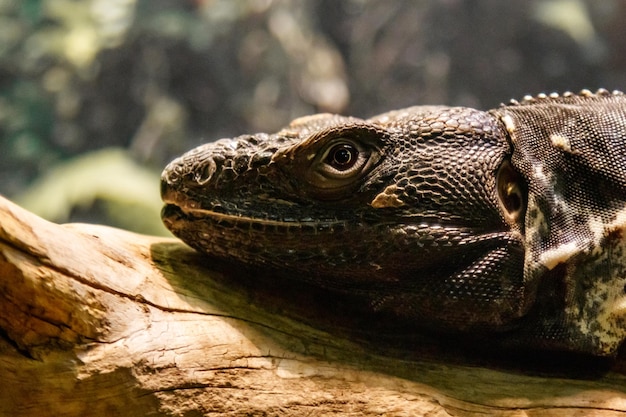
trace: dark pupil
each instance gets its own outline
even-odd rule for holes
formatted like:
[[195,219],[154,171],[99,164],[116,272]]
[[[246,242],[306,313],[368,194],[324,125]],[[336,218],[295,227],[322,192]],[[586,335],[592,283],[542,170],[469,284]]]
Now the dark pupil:
[[343,145],[338,145],[333,148],[328,155],[327,162],[336,168],[341,169],[347,169],[353,166],[356,162],[357,150],[353,146],[346,144],[341,144]]

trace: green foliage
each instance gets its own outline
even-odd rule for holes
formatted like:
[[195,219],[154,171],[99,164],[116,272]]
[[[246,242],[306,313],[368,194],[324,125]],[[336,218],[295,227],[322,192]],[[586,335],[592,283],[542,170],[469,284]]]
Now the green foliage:
[[[109,148],[104,150],[92,152],[66,161],[51,169],[46,176],[41,178],[34,183],[23,193],[14,198],[17,203],[43,217],[58,222],[67,222],[74,211],[84,212],[97,205],[104,209],[103,215],[107,216],[111,225],[148,234],[165,235],[169,234],[161,223],[159,215],[162,204],[159,195],[159,173],[146,169],[133,160],[125,150]],[[98,218],[86,217],[89,222],[97,222]]]

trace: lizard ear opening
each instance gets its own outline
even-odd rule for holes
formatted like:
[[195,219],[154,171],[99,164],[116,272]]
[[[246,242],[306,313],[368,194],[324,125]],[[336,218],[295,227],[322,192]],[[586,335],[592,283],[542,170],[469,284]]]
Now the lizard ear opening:
[[523,221],[523,217],[526,209],[527,199],[527,186],[521,174],[515,170],[510,161],[505,160],[499,168],[496,179],[497,185],[497,192],[500,206],[504,214],[505,219],[512,222],[518,222]]

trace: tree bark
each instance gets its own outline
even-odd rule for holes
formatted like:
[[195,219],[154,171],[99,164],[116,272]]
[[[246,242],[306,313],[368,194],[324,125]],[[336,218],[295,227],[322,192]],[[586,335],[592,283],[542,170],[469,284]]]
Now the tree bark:
[[[0,197],[0,415],[15,416],[253,415],[300,416],[304,415],[471,416],[625,415],[626,411],[626,379],[621,357],[586,377],[571,378],[540,371],[524,372],[524,364],[511,368],[444,359],[435,355],[393,355],[281,314],[290,304],[279,294],[265,303],[249,285],[237,284],[237,277],[215,271],[207,260],[177,240],[139,235],[109,227],[81,224],[58,225],[45,221]],[[573,367],[595,365],[593,361],[574,362]]]

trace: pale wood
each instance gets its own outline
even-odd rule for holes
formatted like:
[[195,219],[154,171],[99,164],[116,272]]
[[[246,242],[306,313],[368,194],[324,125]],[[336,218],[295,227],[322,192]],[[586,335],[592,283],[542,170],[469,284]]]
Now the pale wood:
[[194,251],[174,239],[143,236],[116,229],[85,224],[57,225],[43,220],[0,197],[0,416],[274,415],[279,416],[328,415],[447,416],[554,416],[613,416],[626,414],[626,379],[619,364],[594,378],[569,379],[548,374],[540,376],[515,371],[414,357],[401,359],[322,331],[258,306],[245,286],[229,285],[228,278],[211,270]]

